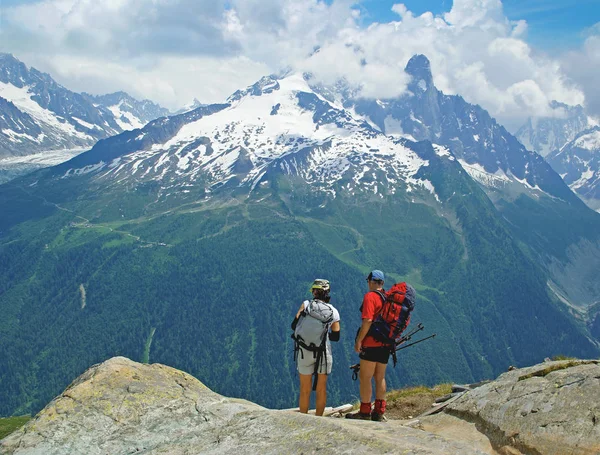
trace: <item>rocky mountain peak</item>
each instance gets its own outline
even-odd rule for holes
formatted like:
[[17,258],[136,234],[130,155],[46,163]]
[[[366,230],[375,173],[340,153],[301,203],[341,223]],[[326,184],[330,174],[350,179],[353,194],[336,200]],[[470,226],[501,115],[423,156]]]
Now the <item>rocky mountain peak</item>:
[[12,54],[0,53],[0,82],[6,84],[11,84],[19,88],[24,86],[29,76],[29,71],[26,65],[15,58]]
[[260,96],[264,94],[268,94],[274,91],[279,89],[278,77],[274,75],[262,77],[259,81],[243,90],[238,90],[231,95],[227,101],[231,103],[237,101],[246,96]]
[[548,104],[552,110],[558,111],[557,118],[574,117],[581,116],[585,116],[585,110],[582,105],[577,105],[573,106],[554,100],[553,100]]
[[408,62],[405,68],[406,73],[412,76],[412,81],[408,88],[415,92],[414,88],[418,88],[422,91],[425,91],[433,87],[433,79],[430,61],[425,55],[417,54],[412,57]]
[[175,111],[173,111],[173,115],[177,115],[192,111],[200,107],[207,106],[207,104],[201,103],[195,96],[192,101],[181,108]]

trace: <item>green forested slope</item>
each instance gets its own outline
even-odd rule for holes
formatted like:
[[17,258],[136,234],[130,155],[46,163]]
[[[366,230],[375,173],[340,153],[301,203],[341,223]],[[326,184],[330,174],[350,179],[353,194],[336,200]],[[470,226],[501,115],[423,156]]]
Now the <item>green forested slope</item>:
[[191,373],[217,392],[249,399],[269,407],[289,407],[296,402],[297,386],[289,324],[315,277],[331,279],[333,302],[342,316],[342,338],[334,347],[334,372],[330,380],[330,402],[348,401],[358,396],[358,384],[352,382],[348,366],[358,360],[352,349],[367,270],[377,267],[396,280],[407,279],[418,289],[418,304],[411,320],[425,323],[428,332],[438,332],[436,339],[402,352],[400,365],[388,374],[390,388],[408,384],[477,380],[498,374],[512,364],[529,364],[555,354],[595,356],[599,353],[578,326],[560,310],[548,293],[544,271],[524,254],[503,219],[480,188],[453,162],[432,157],[424,177],[433,182],[443,204],[435,204],[428,194],[398,195],[343,194],[333,200],[285,176],[274,176],[272,184],[249,195],[169,208],[153,206],[153,191],[97,190],[84,179],[37,189],[25,180],[0,188],[0,210],[8,215],[0,221],[0,353],[0,415],[37,411],[89,366],[115,355],[164,363]]

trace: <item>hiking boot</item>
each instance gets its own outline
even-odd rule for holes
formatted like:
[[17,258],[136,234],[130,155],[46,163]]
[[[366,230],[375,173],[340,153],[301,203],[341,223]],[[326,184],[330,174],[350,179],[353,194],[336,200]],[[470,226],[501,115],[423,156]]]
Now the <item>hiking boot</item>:
[[345,415],[345,418],[350,419],[367,420],[371,420],[371,414],[361,413],[362,412],[358,412],[354,413],[349,413]]
[[374,421],[387,421],[387,419],[384,414],[381,414],[373,412],[371,414],[371,420]]

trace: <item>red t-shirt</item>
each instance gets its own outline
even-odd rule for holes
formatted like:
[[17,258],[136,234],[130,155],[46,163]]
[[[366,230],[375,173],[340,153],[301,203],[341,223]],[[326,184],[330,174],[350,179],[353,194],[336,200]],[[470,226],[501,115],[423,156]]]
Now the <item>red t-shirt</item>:
[[[370,291],[364,295],[362,307],[362,319],[367,319],[374,320],[381,310],[383,305],[383,301],[380,295],[376,292]],[[362,346],[365,347],[379,347],[386,345],[376,340],[371,336],[367,336],[363,339]]]

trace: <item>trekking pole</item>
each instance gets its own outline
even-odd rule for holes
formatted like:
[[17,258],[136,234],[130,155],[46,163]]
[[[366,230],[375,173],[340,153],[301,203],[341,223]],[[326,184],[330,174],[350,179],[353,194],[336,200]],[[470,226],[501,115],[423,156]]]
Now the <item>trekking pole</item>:
[[414,342],[407,345],[401,346],[396,348],[395,350],[396,352],[405,348],[413,346],[419,343],[435,337],[436,335],[437,334],[432,334],[432,335]]
[[419,322],[416,327],[409,332],[401,338],[401,340],[405,339],[410,340],[410,339],[415,333],[419,332],[425,328],[425,327],[422,322]]
[[396,344],[397,346],[405,342],[410,340],[414,334],[415,335],[418,332],[424,329],[424,325],[420,322],[415,328],[401,338]]

